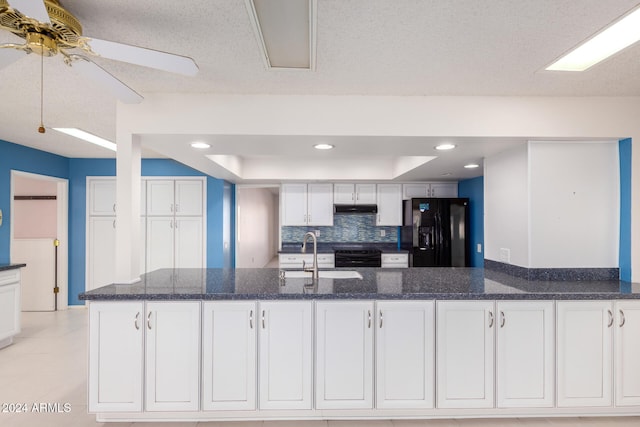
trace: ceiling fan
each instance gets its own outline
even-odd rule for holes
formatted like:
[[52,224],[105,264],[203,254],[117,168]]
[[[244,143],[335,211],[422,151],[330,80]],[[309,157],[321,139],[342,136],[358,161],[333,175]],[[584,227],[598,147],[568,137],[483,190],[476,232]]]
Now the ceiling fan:
[[0,0],[0,29],[8,31],[25,40],[23,44],[8,43],[0,45],[0,69],[18,60],[26,54],[35,53],[44,57],[51,57],[61,53],[64,62],[75,69],[82,75],[104,86],[114,94],[117,98],[126,103],[137,103],[142,101],[143,97],[90,59],[92,55],[185,75],[194,76],[198,71],[198,67],[191,58],[150,49],[83,36],[81,24],[75,16],[61,6],[58,0]]

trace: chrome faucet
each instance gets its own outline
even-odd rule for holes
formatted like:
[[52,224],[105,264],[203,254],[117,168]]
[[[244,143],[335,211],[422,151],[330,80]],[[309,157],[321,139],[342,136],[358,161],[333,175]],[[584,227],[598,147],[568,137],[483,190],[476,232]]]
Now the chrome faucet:
[[307,239],[310,235],[312,238],[314,246],[313,251],[313,263],[312,267],[305,267],[305,263],[303,259],[303,271],[311,271],[313,279],[318,279],[319,275],[318,273],[317,254],[317,239],[315,233],[311,232],[307,232],[303,238],[303,242],[301,252],[305,254],[306,250]]

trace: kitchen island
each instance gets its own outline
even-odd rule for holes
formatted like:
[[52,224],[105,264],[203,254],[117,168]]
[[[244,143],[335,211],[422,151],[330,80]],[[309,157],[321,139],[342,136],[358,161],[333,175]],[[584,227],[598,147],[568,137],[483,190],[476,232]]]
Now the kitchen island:
[[79,295],[90,303],[89,408],[102,421],[147,420],[375,419],[456,417],[625,415],[640,414],[640,342],[640,285],[616,281],[541,282],[528,281],[488,270],[469,268],[425,268],[399,269],[364,268],[349,272],[334,269],[314,280],[300,272],[282,272],[277,269],[163,269],[144,275],[139,283],[107,286]]

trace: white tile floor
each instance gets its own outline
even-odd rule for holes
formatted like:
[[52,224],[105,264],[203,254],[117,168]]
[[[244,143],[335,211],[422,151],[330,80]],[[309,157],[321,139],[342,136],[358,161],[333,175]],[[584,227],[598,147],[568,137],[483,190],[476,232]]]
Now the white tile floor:
[[[53,427],[109,426],[114,427],[131,426],[131,423],[97,423],[92,415],[87,414],[86,402],[87,336],[87,313],[83,308],[51,313],[23,313],[22,333],[16,338],[14,344],[0,351],[0,405],[14,403],[27,404],[27,413],[10,413],[0,412],[0,427],[40,426]],[[311,427],[477,427],[485,426],[560,427],[586,426],[591,427],[640,427],[640,417],[619,417],[615,418],[566,418],[458,420],[396,421],[296,421],[278,422],[272,421],[258,422],[158,423],[140,423],[137,427]],[[59,404],[61,412],[33,412],[33,404]],[[66,403],[70,409],[64,413]]]

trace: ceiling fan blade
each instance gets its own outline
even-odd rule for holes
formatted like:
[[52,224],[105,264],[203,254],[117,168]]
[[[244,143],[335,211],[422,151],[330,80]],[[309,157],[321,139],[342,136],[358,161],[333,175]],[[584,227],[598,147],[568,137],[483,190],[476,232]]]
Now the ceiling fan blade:
[[96,64],[85,57],[78,55],[69,55],[66,63],[79,72],[84,77],[97,83],[108,90],[124,103],[132,104],[141,102],[144,98],[118,79]]
[[6,46],[0,45],[0,68],[3,68],[7,66],[20,59],[26,55],[25,51],[13,48],[13,45],[8,45]]
[[18,11],[22,14],[26,16],[34,19],[42,23],[50,24],[50,19],[45,5],[43,0],[10,0],[9,2],[12,8]]
[[189,57],[177,55],[155,50],[98,39],[88,38],[88,44],[93,52],[102,57],[157,69],[170,72],[191,76],[197,75],[198,67],[194,61]]

